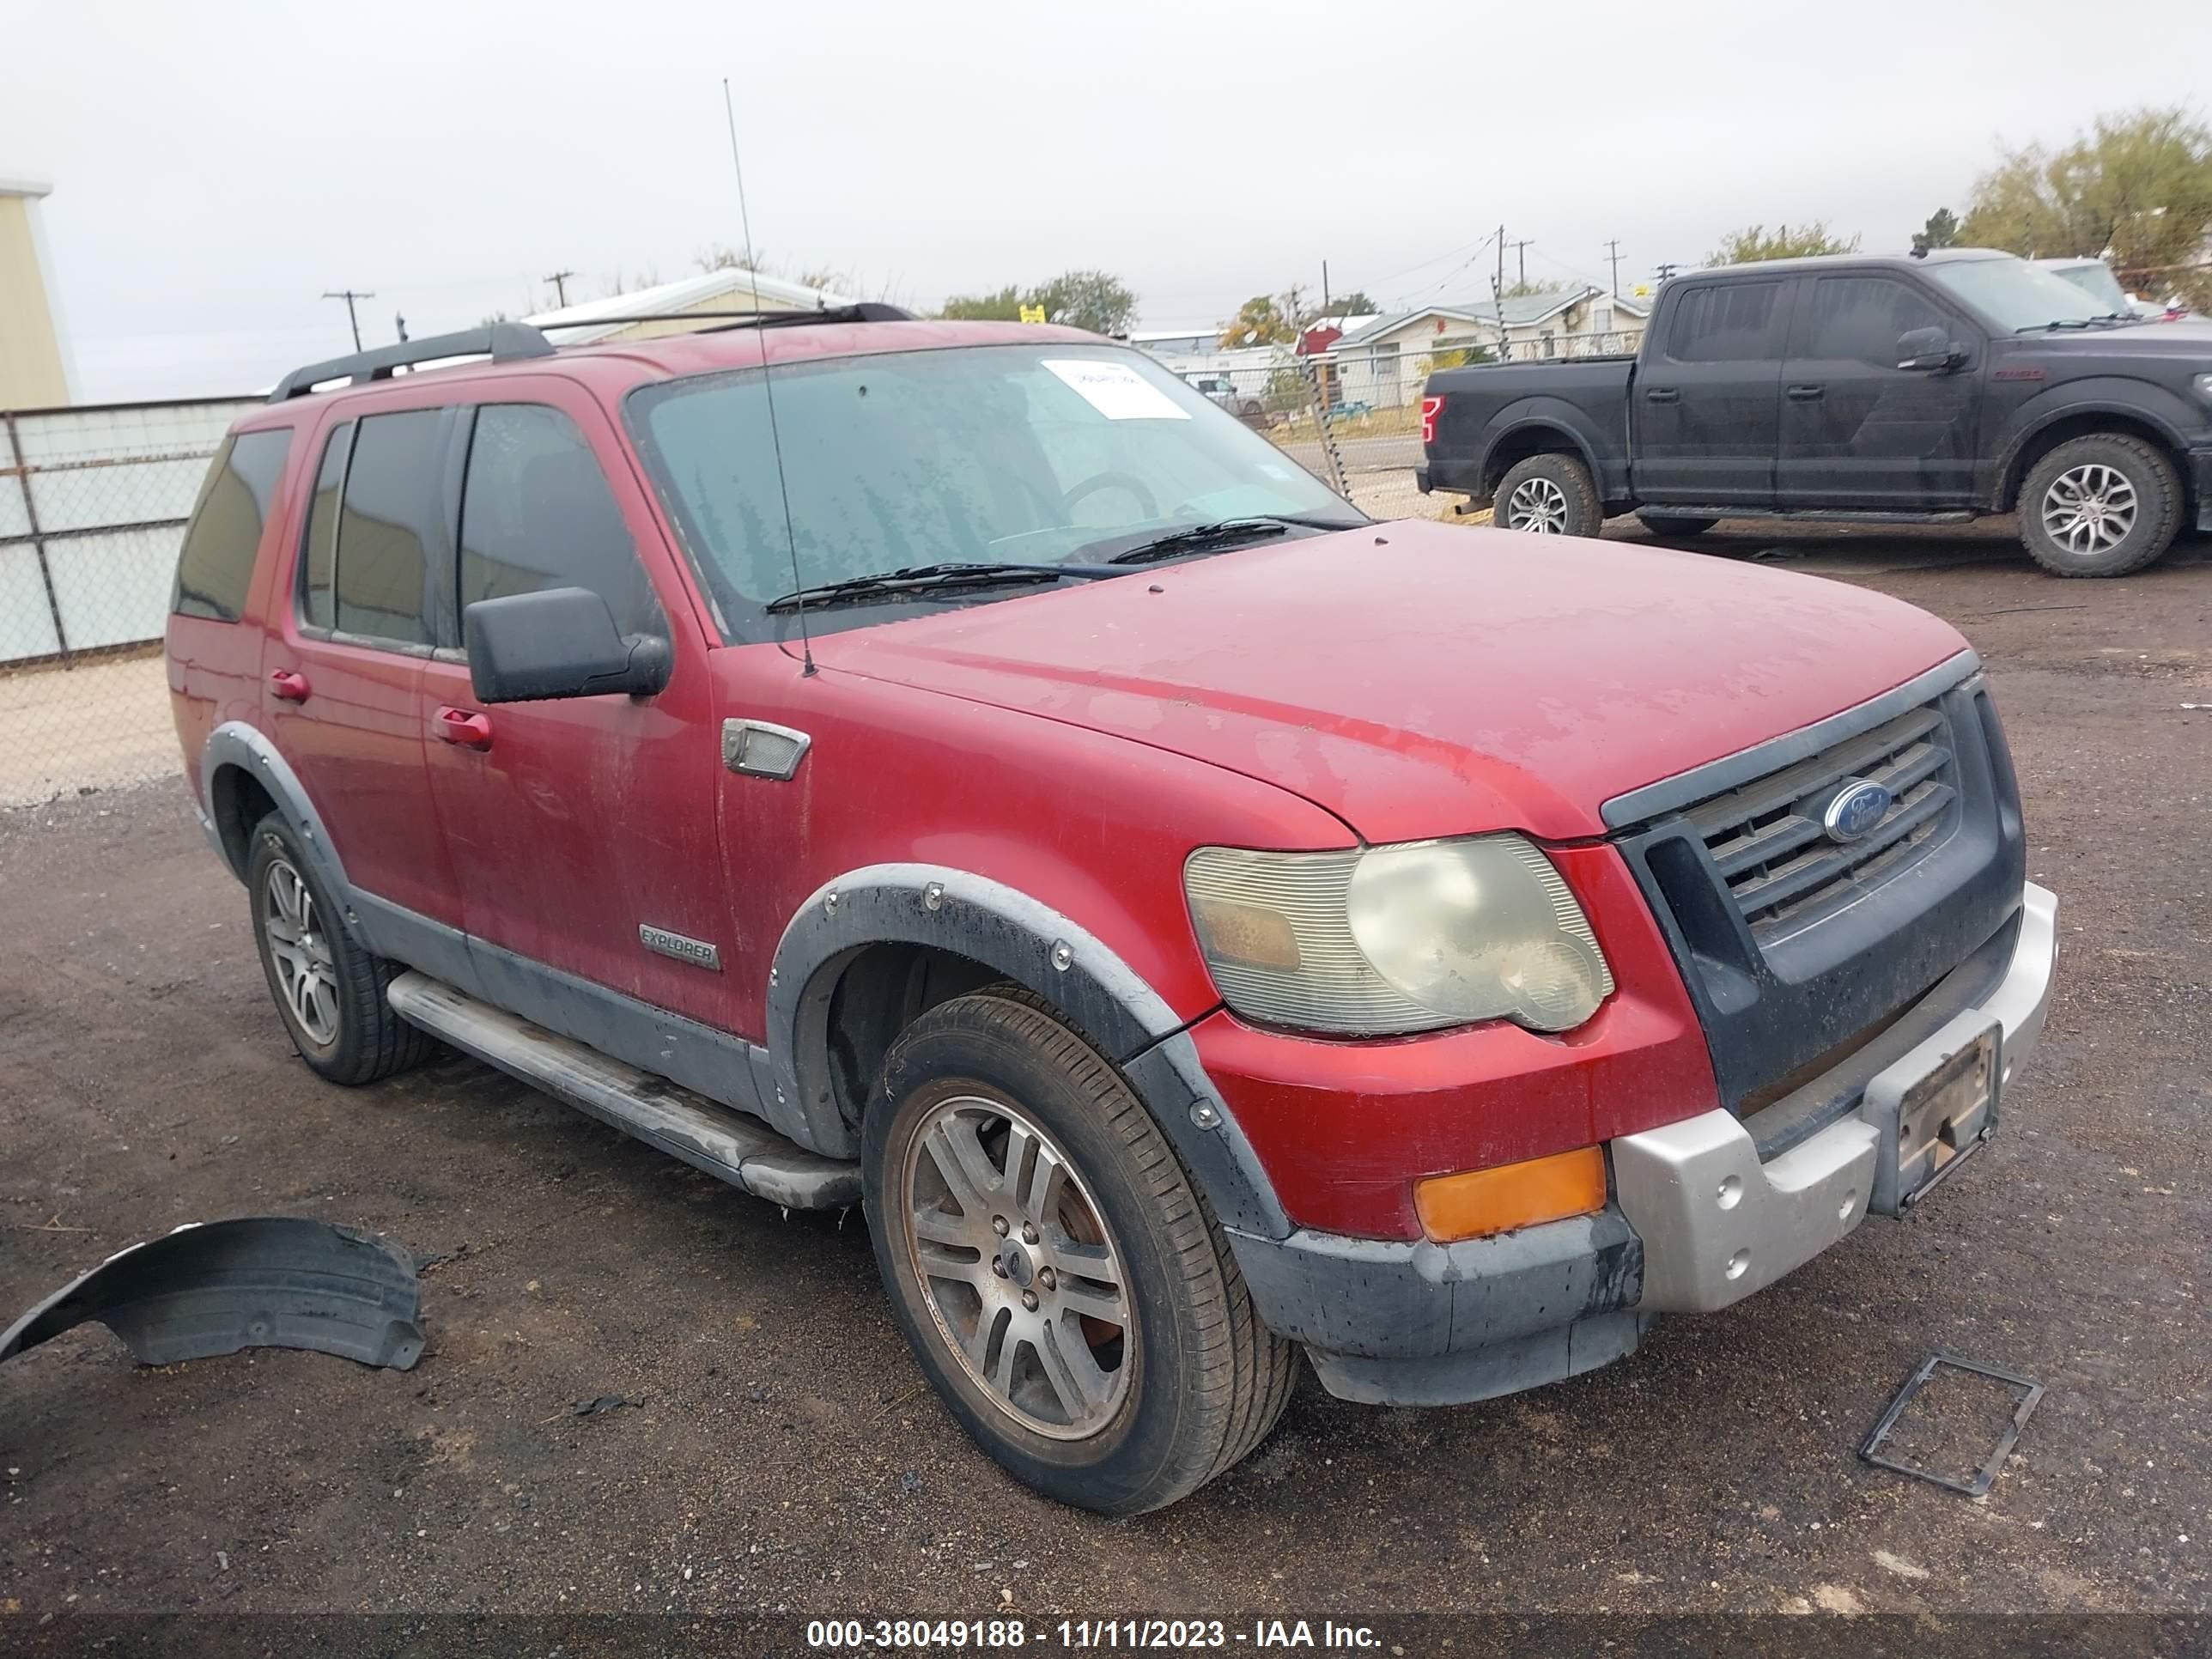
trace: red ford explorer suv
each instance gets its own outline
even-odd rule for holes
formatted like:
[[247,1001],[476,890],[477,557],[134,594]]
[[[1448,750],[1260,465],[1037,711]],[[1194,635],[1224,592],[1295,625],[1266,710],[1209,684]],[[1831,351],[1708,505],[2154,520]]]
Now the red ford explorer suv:
[[169,676],[189,777],[214,848],[246,885],[269,988],[301,1056],[335,1084],[382,1079],[449,1043],[750,1192],[787,1206],[864,1206],[885,1288],[915,1358],[970,1435],[1016,1477],[1071,1504],[1127,1513],[1169,1504],[1250,1452],[1284,1408],[1301,1348],[1335,1395],[1397,1405],[1463,1403],[1542,1384],[1626,1356],[1656,1316],[1721,1309],[1927,1194],[1984,1141],[2042,1023],[2054,957],[2054,897],[2027,882],[2016,778],[1976,656],[1944,622],[1871,592],[1692,556],[1365,517],[1146,356],[1066,329],[927,323],[871,307],[733,319],[716,331],[561,351],[508,325],[304,368],[227,440],[185,540],[168,639]]

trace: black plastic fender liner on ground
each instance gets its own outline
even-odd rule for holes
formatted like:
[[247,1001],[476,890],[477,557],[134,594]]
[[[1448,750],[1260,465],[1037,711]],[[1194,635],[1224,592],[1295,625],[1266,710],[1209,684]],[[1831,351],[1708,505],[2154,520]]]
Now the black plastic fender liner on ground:
[[106,1324],[142,1364],[164,1364],[267,1346],[324,1352],[376,1366],[410,1370],[423,1352],[416,1273],[410,1259],[384,1242],[315,1219],[263,1216],[192,1224],[119,1252],[24,1314],[0,1335],[0,1363],[89,1320]]

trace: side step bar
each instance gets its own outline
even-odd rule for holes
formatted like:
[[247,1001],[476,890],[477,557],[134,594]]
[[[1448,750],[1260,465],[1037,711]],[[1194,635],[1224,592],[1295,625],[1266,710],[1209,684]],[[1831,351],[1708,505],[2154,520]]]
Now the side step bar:
[[1874,509],[1785,509],[1722,506],[1701,507],[1684,503],[1640,507],[1635,509],[1638,516],[1663,521],[1669,519],[1711,520],[1744,519],[1811,523],[1893,525],[1953,525],[1973,522],[1978,514],[1968,509],[1903,510]]
[[857,1205],[862,1197],[859,1166],[808,1152],[755,1120],[478,1000],[419,972],[407,972],[391,982],[386,1000],[398,1015],[459,1048],[705,1172],[765,1200],[790,1208],[836,1208]]

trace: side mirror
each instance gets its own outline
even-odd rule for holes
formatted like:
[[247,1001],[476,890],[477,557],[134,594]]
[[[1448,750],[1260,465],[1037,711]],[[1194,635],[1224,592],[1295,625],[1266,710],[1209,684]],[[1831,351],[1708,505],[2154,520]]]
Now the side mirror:
[[600,595],[580,587],[562,587],[477,601],[465,606],[463,617],[464,636],[476,699],[486,704],[571,698],[609,694],[653,695],[665,688],[672,663],[669,643],[657,636],[618,635],[610,608]]
[[1946,330],[1937,325],[1908,331],[1900,336],[1897,343],[1897,368],[1905,370],[1945,371],[1964,360],[1965,351],[1953,344]]

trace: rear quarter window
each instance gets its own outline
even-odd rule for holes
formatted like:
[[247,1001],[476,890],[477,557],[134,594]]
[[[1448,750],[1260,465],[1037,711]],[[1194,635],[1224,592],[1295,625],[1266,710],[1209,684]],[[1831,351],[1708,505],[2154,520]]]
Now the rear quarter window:
[[172,605],[173,614],[234,623],[241,617],[266,521],[274,502],[293,436],[289,427],[234,434],[218,451],[190,520],[182,545]]

